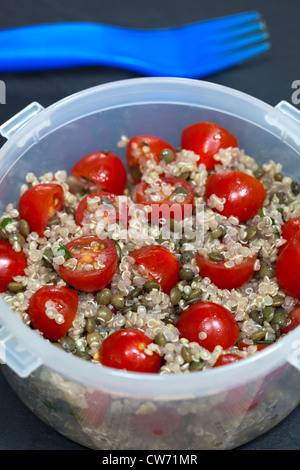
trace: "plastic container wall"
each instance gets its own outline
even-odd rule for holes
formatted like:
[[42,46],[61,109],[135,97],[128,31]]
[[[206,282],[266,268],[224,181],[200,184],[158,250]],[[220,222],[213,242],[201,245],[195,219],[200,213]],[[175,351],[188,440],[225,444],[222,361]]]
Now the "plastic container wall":
[[[277,343],[252,357],[223,368],[180,376],[161,376],[149,374],[135,374],[104,368],[67,354],[45,341],[23,324],[1,300],[0,319],[0,340],[2,347],[3,370],[13,388],[32,411],[58,431],[77,442],[96,449],[227,449],[236,447],[258,436],[278,423],[300,403],[300,335],[299,328]],[[1,127],[1,132],[9,138],[0,152],[0,197],[2,210],[8,202],[18,203],[19,189],[29,171],[40,174],[61,169],[69,170],[76,160],[92,151],[108,148],[124,159],[125,151],[117,146],[122,135],[155,134],[178,146],[181,130],[195,121],[212,121],[224,127],[237,136],[241,148],[260,163],[271,160],[282,163],[284,173],[299,179],[300,168],[299,159],[300,128],[298,113],[285,102],[274,108],[239,92],[205,82],[180,79],[147,78],[130,80],[99,86],[71,96],[44,110],[37,104]]]

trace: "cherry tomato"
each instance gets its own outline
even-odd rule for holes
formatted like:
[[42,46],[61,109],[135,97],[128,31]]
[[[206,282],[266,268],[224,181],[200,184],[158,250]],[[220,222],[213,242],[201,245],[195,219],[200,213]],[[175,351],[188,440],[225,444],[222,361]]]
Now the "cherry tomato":
[[174,433],[178,429],[181,424],[183,420],[183,416],[178,414],[176,409],[164,406],[158,408],[154,411],[150,413],[144,414],[139,414],[135,415],[134,420],[134,424],[138,429],[139,431],[149,435],[156,436],[168,436]]
[[176,258],[167,248],[161,246],[152,245],[148,246],[145,246],[130,253],[130,256],[134,258],[137,264],[142,267],[143,271],[145,272],[145,276],[155,280],[160,285],[163,292],[169,294],[170,290],[174,287],[179,280],[179,276],[178,275],[180,268],[179,264]]
[[238,147],[238,142],[236,138],[225,129],[215,124],[208,122],[198,122],[187,127],[182,131],[181,140],[181,145],[182,149],[190,150],[200,157],[197,164],[203,163],[206,166],[207,170],[212,170],[219,162],[213,158],[221,148]]
[[111,280],[115,272],[117,264],[117,251],[114,242],[107,238],[100,239],[95,235],[86,235],[71,241],[66,246],[71,256],[77,260],[77,264],[75,269],[68,268],[62,265],[59,266],[59,273],[65,281],[76,289],[87,292],[93,292],[106,286]]
[[185,338],[192,342],[197,342],[203,347],[212,352],[216,346],[220,345],[225,350],[229,348],[235,344],[239,336],[240,332],[238,324],[229,310],[222,306],[211,302],[197,302],[189,307],[181,313],[177,322],[176,326],[180,333],[180,336]]
[[224,171],[212,174],[207,179],[205,196],[206,202],[213,193],[219,198],[225,198],[224,209],[218,212],[227,217],[234,216],[238,218],[240,222],[245,222],[254,216],[261,207],[266,196],[266,192],[262,183],[256,178],[241,171]]
[[207,257],[197,253],[196,258],[197,265],[199,269],[199,274],[203,277],[208,277],[215,285],[221,289],[231,289],[240,287],[250,280],[254,272],[254,266],[257,258],[255,254],[252,258],[245,258],[242,262],[231,267],[226,267],[225,265],[226,261],[213,261]]
[[122,194],[125,188],[127,181],[127,177],[126,170],[124,165],[118,156],[111,152],[106,152],[98,151],[89,154],[80,159],[71,169],[71,174],[80,180],[84,180],[85,184],[88,181],[98,186],[99,189],[118,194]]
[[128,207],[126,201],[118,201],[118,196],[114,194],[103,191],[98,191],[86,195],[80,202],[76,211],[75,218],[76,224],[81,226],[86,225],[93,221],[93,214],[88,209],[88,199],[91,199],[97,197],[100,199],[97,207],[100,207],[102,216],[105,221],[109,224],[114,223],[119,221],[121,228],[127,228],[128,224],[129,215],[128,214]]
[[291,323],[280,329],[281,333],[281,334],[285,334],[293,330],[300,325],[300,306],[298,303],[289,314],[288,317],[289,320],[291,320]]
[[15,251],[9,241],[4,240],[0,240],[0,292],[5,292],[7,289],[7,285],[11,282],[13,282],[15,276],[24,276],[24,271],[27,266],[26,255],[21,251],[19,252]]
[[300,271],[300,240],[293,239],[286,244],[280,253],[277,260],[276,267],[276,275],[277,281],[281,288],[289,295],[296,298],[300,298],[300,285],[299,281]]
[[[300,237],[300,217],[297,218],[291,219],[284,223],[281,228],[281,234],[282,238],[286,240],[287,243],[293,239],[299,239]],[[281,250],[286,244],[285,244],[280,247]]]
[[64,193],[62,187],[58,184],[44,183],[30,187],[21,197],[19,203],[19,211],[21,219],[25,219],[29,224],[31,232],[36,232],[39,236],[43,236],[44,231],[46,228],[49,220],[54,217],[57,213],[63,209],[64,205]]
[[135,329],[126,329],[124,330],[118,330],[109,335],[102,343],[99,350],[99,360],[102,365],[114,368],[135,372],[157,373],[161,366],[162,360],[160,356],[155,352],[151,355],[146,354],[144,351],[148,345],[153,341],[141,330]]
[[141,176],[146,167],[147,161],[152,160],[157,164],[161,163],[160,162],[160,155],[163,150],[168,149],[172,151],[174,155],[174,160],[176,157],[176,153],[172,146],[166,141],[158,137],[151,135],[143,135],[132,137],[129,141],[127,146],[126,157],[128,166],[133,182],[137,183],[141,180]]
[[[152,207],[152,212],[149,213],[149,219],[156,224],[163,218],[167,220],[172,219],[179,221],[191,215],[193,209],[194,193],[191,184],[184,180],[178,178],[166,177],[161,177],[159,181],[159,188],[153,189],[153,194],[151,191],[152,186],[148,185],[145,181],[140,182],[136,188],[135,199],[138,204],[149,205]],[[156,200],[158,194],[160,197],[160,201]],[[166,187],[167,195],[164,191],[164,185]],[[152,200],[152,195],[154,196]]]
[[213,367],[217,367],[230,364],[236,362],[237,362],[242,359],[242,357],[235,354],[227,353],[219,356]]
[[53,285],[47,285],[36,291],[30,298],[28,312],[32,326],[43,333],[43,336],[51,341],[56,341],[65,336],[72,325],[77,312],[78,304],[78,296],[77,292],[66,287],[61,287]]

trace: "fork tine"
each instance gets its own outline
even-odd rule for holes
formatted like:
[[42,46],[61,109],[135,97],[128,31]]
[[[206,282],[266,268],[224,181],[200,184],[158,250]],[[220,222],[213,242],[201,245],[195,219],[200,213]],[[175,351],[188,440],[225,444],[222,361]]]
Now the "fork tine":
[[239,64],[260,54],[267,51],[271,46],[270,42],[265,42],[250,47],[244,48],[237,51],[231,52],[227,55],[222,54],[211,57],[203,62],[199,61],[199,67],[193,71],[190,71],[187,75],[187,71],[181,71],[177,70],[176,76],[180,76],[188,78],[202,78],[209,75],[216,73],[223,70],[235,65]]
[[183,40],[189,40],[193,39],[198,35],[201,39],[201,44],[212,43],[219,43],[225,40],[231,39],[260,31],[266,31],[266,24],[262,21],[258,21],[260,22],[255,22],[248,25],[237,26],[223,29],[219,31],[214,31],[210,30],[204,35],[202,31],[202,24],[200,23],[185,26],[181,31]]
[[223,52],[228,52],[249,46],[257,44],[266,40],[269,36],[267,32],[262,32],[253,34],[239,37],[229,40],[219,42],[221,43],[215,42],[205,44],[205,48],[199,52],[198,57],[206,57],[209,53],[209,55],[214,54],[219,55],[225,53]]
[[[259,20],[261,16],[258,12],[254,11],[248,11],[250,12],[241,13],[213,19],[206,20],[194,23],[196,25],[201,25],[203,32],[213,32],[213,35],[217,31],[222,29],[240,25],[251,22]],[[188,26],[193,26],[193,23],[192,24]]]

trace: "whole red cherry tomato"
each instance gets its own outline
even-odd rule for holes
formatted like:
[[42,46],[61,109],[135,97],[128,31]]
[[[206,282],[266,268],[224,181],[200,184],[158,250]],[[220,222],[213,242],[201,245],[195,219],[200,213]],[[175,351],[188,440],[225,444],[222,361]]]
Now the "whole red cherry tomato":
[[300,281],[299,283],[300,275],[300,240],[292,239],[284,246],[278,257],[276,265],[276,275],[277,281],[281,288],[289,295],[296,298],[300,298]]
[[80,180],[84,180],[85,184],[88,181],[98,186],[99,189],[118,194],[122,194],[126,186],[127,178],[126,170],[124,164],[118,156],[111,152],[98,151],[89,154],[80,159],[71,169],[71,174]]
[[101,239],[94,235],[87,235],[73,240],[66,245],[66,247],[71,256],[77,260],[77,266],[73,269],[60,265],[58,270],[63,279],[70,285],[79,290],[87,292],[93,292],[106,286],[111,280],[115,272],[117,264],[117,251],[114,242],[107,238]]
[[202,163],[206,166],[207,170],[212,170],[219,162],[213,158],[222,147],[224,149],[230,147],[238,147],[238,142],[236,138],[224,128],[209,122],[198,122],[187,127],[182,131],[181,140],[181,145],[182,149],[190,150],[199,156],[198,164]]
[[174,154],[174,160],[176,157],[176,153],[172,146],[166,141],[158,137],[151,135],[143,135],[139,136],[135,136],[130,139],[127,146],[126,157],[128,166],[133,182],[137,183],[141,180],[141,176],[146,167],[147,160],[153,160],[157,164],[159,164],[161,159],[160,156],[162,151],[168,149]]
[[225,354],[221,354],[218,358],[213,367],[217,367],[230,364],[236,362],[237,362],[242,359],[242,357],[235,354],[227,353]]
[[76,224],[81,226],[89,224],[93,219],[93,214],[88,209],[88,200],[97,197],[99,198],[98,208],[99,206],[101,209],[101,215],[105,221],[109,224],[119,222],[122,228],[127,228],[128,224],[129,215],[128,214],[128,204],[124,201],[118,201],[118,196],[112,193],[107,192],[103,191],[98,191],[86,195],[80,202],[77,208],[75,215],[75,220]]
[[[193,208],[194,194],[193,187],[186,181],[178,178],[168,177],[161,177],[159,181],[160,185],[159,189],[154,190],[152,200],[151,186],[144,181],[140,182],[137,186],[135,196],[136,202],[143,205],[150,205],[153,211],[149,213],[149,218],[152,222],[157,224],[161,218],[167,219],[173,219],[179,221],[191,215]],[[163,189],[165,185],[167,189],[167,195]],[[159,194],[160,200],[156,201]]]
[[155,280],[160,285],[163,292],[169,294],[170,290],[174,287],[179,280],[178,275],[180,268],[177,258],[165,247],[154,245],[145,246],[130,253],[130,256],[134,258],[137,264],[143,268],[145,272],[145,276]]
[[191,342],[197,342],[203,347],[212,352],[216,346],[220,345],[225,350],[229,348],[235,344],[240,334],[239,326],[231,312],[221,305],[210,302],[197,302],[189,307],[181,313],[177,322],[176,326],[180,333],[180,337],[184,337]]
[[31,232],[36,232],[40,236],[42,236],[47,226],[49,220],[54,217],[57,213],[63,209],[64,205],[64,192],[60,184],[44,183],[30,187],[25,193],[22,194],[19,203],[19,211],[21,219],[25,219],[29,224]]
[[51,341],[56,341],[65,336],[72,325],[77,312],[78,304],[78,295],[76,291],[65,287],[61,287],[53,285],[47,285],[36,291],[30,298],[28,312],[32,326],[43,333],[43,336]]
[[149,355],[144,352],[146,348],[152,341],[142,330],[136,329],[125,329],[123,330],[118,330],[109,335],[101,344],[99,350],[99,360],[102,365],[114,368],[135,372],[157,373],[161,367],[162,359],[157,353],[153,352],[153,354]]
[[15,251],[9,241],[4,240],[0,240],[0,292],[5,292],[7,289],[7,285],[11,282],[13,282],[15,276],[24,276],[24,271],[27,266],[26,255],[21,251],[19,252]]
[[240,287],[250,280],[254,272],[254,266],[257,258],[255,254],[252,258],[245,258],[242,262],[231,267],[225,267],[226,261],[213,261],[207,257],[197,253],[196,258],[197,265],[199,269],[199,274],[203,277],[208,277],[215,285],[221,289],[231,289]]
[[285,334],[293,330],[300,325],[300,306],[298,303],[289,314],[288,317],[288,318],[290,321],[290,323],[282,328],[281,329],[281,334]]
[[254,216],[262,206],[266,195],[266,191],[262,183],[256,178],[241,171],[224,171],[212,174],[207,179],[205,195],[206,203],[211,195],[215,194],[219,198],[225,198],[225,202],[222,210],[213,209],[227,217],[234,216],[238,218],[240,222],[245,222]]

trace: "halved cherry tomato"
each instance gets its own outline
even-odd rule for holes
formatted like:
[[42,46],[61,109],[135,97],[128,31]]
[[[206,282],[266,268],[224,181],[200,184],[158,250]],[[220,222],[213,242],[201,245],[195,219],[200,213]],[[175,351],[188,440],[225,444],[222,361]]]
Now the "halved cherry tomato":
[[101,239],[94,235],[86,235],[71,241],[66,246],[71,256],[77,260],[77,264],[75,269],[68,268],[62,265],[59,266],[59,273],[66,282],[75,288],[87,292],[93,292],[106,286],[111,280],[115,272],[117,264],[117,251],[114,242],[107,238]]
[[255,254],[252,258],[245,258],[242,262],[231,267],[226,267],[225,265],[226,261],[214,261],[203,255],[197,253],[196,258],[197,265],[199,269],[199,274],[203,277],[208,277],[215,285],[221,289],[235,289],[241,286],[250,280],[254,272],[254,266],[257,258]]
[[212,169],[219,163],[214,157],[222,147],[224,149],[230,147],[238,147],[238,142],[236,138],[224,128],[209,122],[198,122],[187,127],[182,131],[181,140],[181,145],[182,149],[190,150],[200,157],[197,164],[203,163],[206,167],[208,171]]
[[242,359],[242,357],[235,354],[227,353],[225,354],[221,354],[218,358],[213,367],[217,367],[230,364],[236,362],[237,362]]
[[88,199],[91,199],[97,197],[99,198],[99,203],[98,205],[101,209],[101,214],[104,220],[109,224],[119,222],[122,228],[127,228],[128,224],[129,215],[128,214],[128,204],[124,201],[118,201],[118,196],[112,193],[107,192],[103,191],[98,191],[86,195],[80,202],[76,211],[75,218],[76,224],[82,226],[90,223],[93,219],[93,214],[88,209]]
[[207,179],[205,195],[206,203],[211,195],[215,194],[219,198],[225,198],[224,209],[220,211],[213,209],[227,217],[234,216],[238,218],[240,222],[245,222],[254,216],[262,206],[266,195],[266,191],[262,183],[254,177],[241,171],[224,171],[212,174]]
[[[168,177],[162,177],[156,182],[160,183],[160,189],[155,189],[152,200],[151,186],[144,181],[138,184],[135,195],[136,202],[143,205],[150,205],[153,211],[149,213],[149,218],[152,222],[157,224],[161,218],[167,219],[173,219],[179,221],[191,215],[193,208],[194,194],[193,187],[186,181],[178,178]],[[156,199],[159,194],[161,198],[158,202]],[[166,188],[167,193],[164,192],[164,185]]]
[[9,241],[4,240],[0,240],[0,292],[5,292],[7,289],[7,285],[11,282],[13,282],[15,276],[24,276],[24,271],[27,266],[27,262],[25,254],[21,251],[19,252],[15,251]]
[[72,325],[77,312],[78,304],[78,295],[76,291],[65,287],[61,287],[53,285],[47,285],[36,291],[30,298],[28,312],[32,326],[43,333],[43,336],[51,341],[56,341],[65,336]]
[[151,245],[149,246],[145,246],[130,253],[130,256],[134,258],[137,264],[142,267],[146,277],[153,279],[160,285],[162,290],[169,295],[170,290],[174,287],[179,280],[179,276],[178,275],[180,268],[177,258],[166,248],[162,246]]
[[230,311],[221,305],[210,302],[197,302],[189,307],[181,313],[175,327],[179,330],[181,339],[183,337],[187,339],[191,342],[197,342],[203,347],[212,352],[216,346],[220,345],[225,350],[229,348],[235,344],[239,336],[240,332],[238,324]]
[[153,341],[141,330],[137,329],[126,329],[124,330],[118,330],[109,335],[101,344],[99,350],[99,360],[102,365],[119,369],[124,369],[128,371],[138,372],[157,373],[161,367],[162,359],[155,351],[152,355],[147,355],[144,351],[148,345]]
[[151,135],[143,135],[139,136],[135,136],[130,139],[127,146],[126,157],[128,166],[133,182],[137,183],[141,180],[141,176],[146,167],[147,160],[153,160],[156,164],[160,163],[160,155],[163,150],[168,149],[172,151],[174,155],[174,160],[176,157],[176,153],[172,146],[166,141],[158,137]]
[[71,169],[71,174],[85,183],[89,182],[94,184],[99,187],[99,189],[118,194],[122,194],[126,186],[127,178],[126,170],[124,164],[118,156],[111,152],[98,151],[89,154],[80,159]]
[[31,232],[36,232],[40,236],[42,236],[47,226],[49,220],[54,217],[57,213],[63,209],[64,205],[64,192],[60,184],[43,183],[31,187],[24,193],[22,195],[19,202],[19,209],[20,217],[28,222]]
[[281,334],[285,334],[293,330],[300,325],[300,306],[298,303],[289,314],[288,317],[288,318],[291,322],[280,330],[281,332]]
[[289,295],[296,298],[300,298],[300,281],[299,283],[300,275],[300,240],[292,239],[284,246],[278,257],[276,265],[276,275],[277,281],[281,288]]

